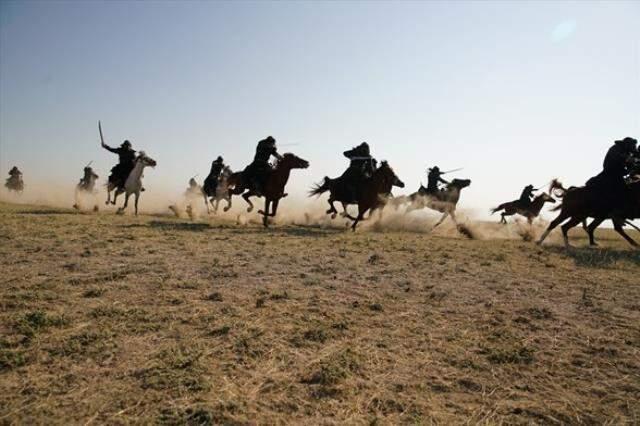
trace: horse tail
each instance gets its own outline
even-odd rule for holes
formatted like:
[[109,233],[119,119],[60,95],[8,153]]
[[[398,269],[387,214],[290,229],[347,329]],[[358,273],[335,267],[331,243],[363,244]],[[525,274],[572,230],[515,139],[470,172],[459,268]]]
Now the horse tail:
[[490,214],[493,214],[501,210],[505,209],[505,208],[508,203],[504,203],[494,208],[490,209]]
[[323,193],[331,189],[331,179],[327,176],[325,176],[322,183],[320,184],[315,184],[311,189],[309,192],[309,196],[318,196]]

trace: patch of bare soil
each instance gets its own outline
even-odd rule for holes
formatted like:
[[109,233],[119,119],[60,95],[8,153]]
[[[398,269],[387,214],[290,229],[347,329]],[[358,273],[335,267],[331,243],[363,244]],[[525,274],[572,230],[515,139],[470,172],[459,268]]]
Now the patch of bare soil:
[[237,227],[235,219],[203,218],[198,222],[167,216],[127,216],[0,204],[0,422],[5,423],[169,423],[174,424],[381,423],[638,424],[640,415],[640,255],[609,231],[599,231],[600,249],[589,249],[579,228],[571,233],[578,248],[566,252],[556,239],[543,248],[521,239],[490,239],[486,230],[465,221],[467,238],[453,227],[437,232],[380,231],[374,228],[353,233],[340,227],[278,225],[268,230],[249,222]]

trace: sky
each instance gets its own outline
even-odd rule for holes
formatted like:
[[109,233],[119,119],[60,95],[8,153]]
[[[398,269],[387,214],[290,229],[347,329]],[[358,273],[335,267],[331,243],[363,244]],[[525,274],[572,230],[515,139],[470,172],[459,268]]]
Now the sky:
[[0,172],[4,177],[15,163],[24,173],[25,181],[75,185],[89,160],[103,178],[118,158],[100,148],[97,122],[101,119],[107,143],[114,146],[126,139],[158,161],[158,167],[145,173],[146,190],[182,191],[193,174],[204,180],[213,159],[221,154],[234,171],[245,167],[252,159],[257,141],[272,134],[284,152],[290,151],[310,161],[310,169],[293,172],[287,191],[303,196],[310,185],[326,176],[337,176],[349,165],[341,152],[367,140],[376,159],[387,160],[407,186],[395,194],[414,192],[422,181],[426,183],[425,169],[437,164],[442,169],[465,168],[451,177],[472,178],[472,186],[464,191],[460,206],[485,211],[498,203],[516,198],[527,183],[540,187],[556,176],[571,184],[580,184],[599,172],[604,154],[615,139],[640,135],[640,2],[462,1],[253,2],[1,1],[0,6]]

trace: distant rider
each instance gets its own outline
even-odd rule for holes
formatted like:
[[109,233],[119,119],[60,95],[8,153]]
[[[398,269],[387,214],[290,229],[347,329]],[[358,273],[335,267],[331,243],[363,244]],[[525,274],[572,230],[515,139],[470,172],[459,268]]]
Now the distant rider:
[[250,165],[246,167],[243,173],[249,188],[258,195],[262,195],[266,181],[272,169],[272,167],[269,161],[272,156],[279,160],[283,159],[277,151],[276,140],[271,136],[268,137],[258,142],[256,149],[256,153],[253,161]]
[[84,168],[84,176],[80,179],[79,186],[82,190],[89,192],[93,192],[95,184],[95,182],[99,177],[93,170],[89,165]]
[[535,191],[534,186],[530,184],[531,185],[528,185],[523,189],[519,199],[518,202],[521,208],[525,209],[530,206],[534,196],[533,192]]
[[428,178],[428,184],[426,189],[426,193],[430,195],[434,195],[438,194],[440,190],[439,183],[448,184],[450,183],[446,180],[441,177],[446,173],[440,171],[439,166],[435,166],[429,169]]
[[225,166],[223,158],[218,155],[217,159],[212,162],[210,172],[205,180],[203,189],[205,193],[211,196],[215,195],[217,187],[221,173]]

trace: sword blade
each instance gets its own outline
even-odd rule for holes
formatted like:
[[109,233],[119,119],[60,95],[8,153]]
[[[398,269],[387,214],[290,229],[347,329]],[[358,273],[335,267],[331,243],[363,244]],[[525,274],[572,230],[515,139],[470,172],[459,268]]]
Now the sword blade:
[[99,132],[102,145],[103,143],[104,145],[104,139],[102,130],[101,126],[101,122],[100,121],[98,122]]

